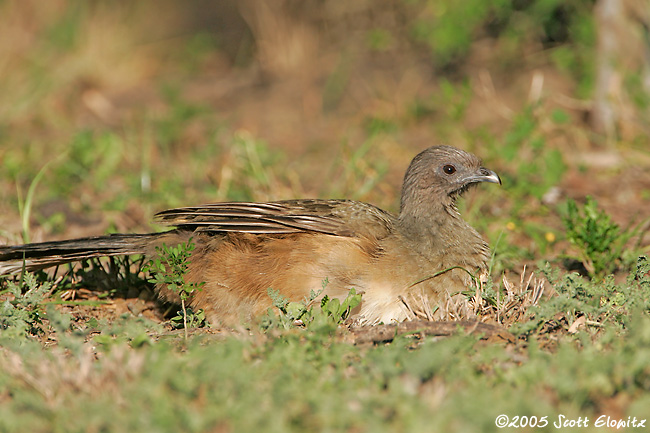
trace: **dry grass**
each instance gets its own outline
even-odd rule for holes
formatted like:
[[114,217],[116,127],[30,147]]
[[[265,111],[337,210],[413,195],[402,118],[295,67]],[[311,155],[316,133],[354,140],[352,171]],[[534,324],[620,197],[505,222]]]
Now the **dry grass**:
[[491,286],[490,295],[486,297],[487,281],[477,281],[474,295],[460,294],[451,295],[447,293],[446,298],[434,309],[427,298],[421,294],[414,299],[407,300],[404,296],[399,298],[408,314],[408,320],[442,321],[459,321],[478,320],[485,322],[496,323],[507,326],[524,319],[529,308],[538,304],[544,293],[544,288],[548,283],[545,279],[536,277],[534,272],[527,273],[526,265],[523,267],[519,281],[515,283],[511,282],[504,273],[502,277],[502,288]]

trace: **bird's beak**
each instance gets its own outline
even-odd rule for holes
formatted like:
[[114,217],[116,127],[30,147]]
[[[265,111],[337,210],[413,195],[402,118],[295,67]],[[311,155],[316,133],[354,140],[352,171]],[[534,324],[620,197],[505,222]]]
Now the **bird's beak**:
[[500,177],[493,171],[483,167],[478,170],[478,173],[473,175],[468,176],[465,180],[466,183],[474,183],[483,182],[496,183],[500,185],[502,184]]

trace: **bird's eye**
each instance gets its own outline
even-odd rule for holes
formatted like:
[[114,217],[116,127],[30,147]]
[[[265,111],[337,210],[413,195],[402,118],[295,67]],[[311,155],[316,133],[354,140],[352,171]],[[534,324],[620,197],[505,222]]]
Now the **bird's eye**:
[[456,168],[452,165],[448,164],[449,165],[444,165],[443,168],[444,173],[450,175],[456,172]]

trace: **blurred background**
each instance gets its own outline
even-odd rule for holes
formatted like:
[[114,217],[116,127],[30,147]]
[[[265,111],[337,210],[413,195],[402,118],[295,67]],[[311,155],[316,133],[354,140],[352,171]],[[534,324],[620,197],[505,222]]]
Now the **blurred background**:
[[152,1],[52,0],[47,2],[7,0],[0,3],[0,241],[12,243],[98,234],[110,231],[149,231],[151,214],[168,207],[227,200],[275,200],[303,197],[356,198],[396,212],[402,177],[411,158],[427,146],[445,143],[474,152],[505,181],[503,187],[479,185],[460,205],[464,216],[483,233],[497,251],[495,270],[519,268],[522,263],[571,255],[571,244],[565,239],[567,198],[582,203],[591,195],[621,228],[635,227],[640,234],[635,247],[646,245],[644,220],[650,213],[650,0],[463,0],[359,0],[352,2],[329,0]]

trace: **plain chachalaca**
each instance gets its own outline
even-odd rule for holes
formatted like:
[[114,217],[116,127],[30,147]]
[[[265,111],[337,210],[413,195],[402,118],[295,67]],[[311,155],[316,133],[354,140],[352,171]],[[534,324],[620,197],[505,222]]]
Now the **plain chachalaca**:
[[[369,204],[348,200],[292,200],[262,203],[220,203],[167,210],[156,214],[157,222],[177,228],[163,233],[139,234],[117,234],[88,238],[13,246],[0,247],[0,275],[17,272],[23,269],[32,270],[95,257],[138,254],[154,255],[157,246],[178,244],[192,238],[195,248],[191,255],[187,282],[206,283],[191,299],[191,307],[204,309],[209,320],[215,324],[233,325],[263,314],[273,304],[267,292],[271,287],[290,300],[300,301],[309,296],[311,291],[342,299],[353,289],[363,294],[361,304],[352,313],[361,323],[372,324],[406,320],[416,310],[431,309],[451,294],[468,289],[475,276],[487,274],[489,247],[479,234],[460,217],[455,205],[456,198],[469,187],[479,182],[502,183],[496,173],[483,167],[476,156],[449,146],[436,146],[424,150],[413,159],[404,177],[399,215],[394,215]],[[159,291],[163,297],[173,300],[173,295],[162,286]]]

